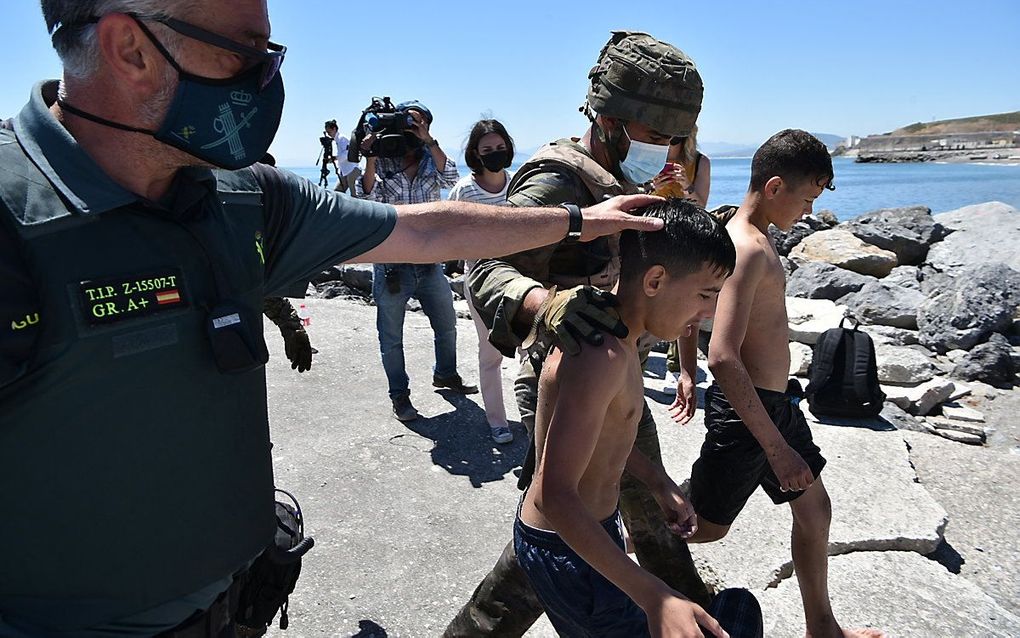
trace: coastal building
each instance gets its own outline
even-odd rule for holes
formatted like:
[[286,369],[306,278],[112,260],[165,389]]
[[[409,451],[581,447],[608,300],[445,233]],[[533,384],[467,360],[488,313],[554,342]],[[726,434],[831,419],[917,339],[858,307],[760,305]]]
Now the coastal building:
[[1020,159],[1020,131],[988,131],[984,132],[922,135],[873,135],[860,140],[858,162],[937,161]]

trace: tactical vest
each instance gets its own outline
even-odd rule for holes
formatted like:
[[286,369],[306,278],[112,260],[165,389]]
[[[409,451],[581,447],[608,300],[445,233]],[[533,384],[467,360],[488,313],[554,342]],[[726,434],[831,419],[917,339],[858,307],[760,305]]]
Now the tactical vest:
[[[549,143],[542,147],[517,171],[508,188],[508,195],[512,194],[530,177],[536,172],[547,172],[551,166],[568,172],[580,181],[587,192],[577,194],[576,204],[588,205],[600,202],[606,198],[631,192],[624,189],[619,180],[594,160],[582,146],[572,139],[566,138]],[[614,237],[574,244],[559,244],[550,261],[550,274],[548,283],[564,287],[572,287],[578,285],[589,285],[608,290],[614,285],[619,275],[618,239]],[[556,205],[563,202],[547,202]]]
[[261,192],[250,170],[218,173],[217,197],[207,196],[188,220],[171,220],[137,204],[99,214],[82,214],[65,203],[8,133],[0,133],[0,215],[12,217],[40,294],[41,330],[36,354],[26,374],[0,391],[0,486],[9,501],[0,533],[0,615],[13,612],[63,629],[86,627],[130,615],[193,592],[231,575],[267,547],[274,535],[274,506],[264,367],[257,362],[245,372],[221,373],[213,359],[207,310],[228,297],[241,315],[254,313],[261,352],[265,352],[259,315],[264,297],[260,239],[264,224]]
[[[567,138],[552,142],[540,148],[517,172],[508,189],[508,194],[512,194],[521,183],[533,172],[547,170],[551,164],[572,173],[583,185],[592,199],[584,204],[597,203],[608,197],[637,192],[637,188],[622,183],[592,158],[582,146],[572,139]],[[619,235],[597,239],[591,242],[558,245],[550,261],[549,284],[567,288],[579,285],[588,285],[609,291],[617,282],[620,270]],[[637,345],[643,359],[659,339],[646,332],[639,340]],[[581,263],[587,267],[583,273],[563,265]],[[592,271],[593,264],[598,269]]]

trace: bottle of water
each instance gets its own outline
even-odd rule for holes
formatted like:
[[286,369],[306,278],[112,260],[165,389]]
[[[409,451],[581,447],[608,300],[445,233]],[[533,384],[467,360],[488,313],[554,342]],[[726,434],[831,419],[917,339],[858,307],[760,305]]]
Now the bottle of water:
[[310,314],[305,304],[302,303],[298,305],[297,314],[303,327],[309,326],[311,322]]

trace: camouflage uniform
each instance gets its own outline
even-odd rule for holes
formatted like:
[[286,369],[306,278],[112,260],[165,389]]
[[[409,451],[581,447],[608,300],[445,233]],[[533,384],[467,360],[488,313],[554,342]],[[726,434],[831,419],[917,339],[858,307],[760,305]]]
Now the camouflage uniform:
[[280,297],[267,297],[264,301],[263,313],[269,319],[280,329],[282,336],[286,337],[290,334],[299,330],[303,331],[303,326],[292,304],[286,298]]
[[[618,277],[618,259],[613,240],[602,239],[591,242],[572,244],[561,243],[497,259],[482,259],[471,272],[467,282],[484,323],[490,327],[490,341],[508,357],[522,341],[510,325],[526,294],[535,287],[557,284],[562,288],[583,284],[610,289]],[[571,202],[584,207],[629,190],[592,158],[588,151],[574,140],[564,139],[543,147],[515,176],[508,190],[512,206],[545,206]],[[620,508],[641,565],[666,583],[704,606],[709,596],[693,564],[686,543],[668,531],[661,509],[645,486],[625,473],[621,482]],[[446,630],[447,638],[484,635],[495,636],[520,636],[536,621],[543,611],[517,562],[510,542],[496,564]],[[548,343],[525,356],[514,387],[523,424],[533,434],[537,401],[537,381],[549,347]],[[662,464],[655,423],[646,403],[639,425],[635,445],[654,463]],[[521,480],[530,480],[530,471],[526,468]]]

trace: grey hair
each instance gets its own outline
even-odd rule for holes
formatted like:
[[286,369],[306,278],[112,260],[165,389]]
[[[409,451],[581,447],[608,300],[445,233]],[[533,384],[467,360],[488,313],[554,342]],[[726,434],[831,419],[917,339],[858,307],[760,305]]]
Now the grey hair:
[[[90,77],[98,68],[99,55],[95,24],[86,23],[90,18],[103,16],[112,13],[128,13],[164,17],[182,17],[197,4],[196,0],[41,0],[42,11],[54,48],[63,63],[65,74],[78,79]],[[172,53],[177,47],[180,39],[174,34],[161,42]]]

